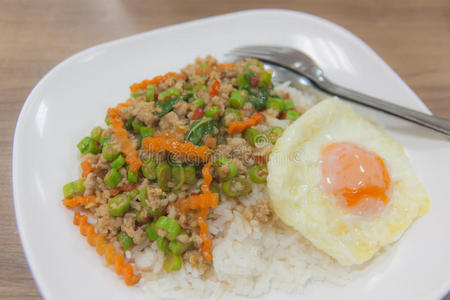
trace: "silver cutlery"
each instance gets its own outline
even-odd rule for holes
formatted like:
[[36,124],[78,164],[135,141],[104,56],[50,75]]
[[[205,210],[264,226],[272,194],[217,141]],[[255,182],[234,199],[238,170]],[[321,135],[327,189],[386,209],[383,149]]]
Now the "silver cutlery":
[[251,57],[283,67],[296,73],[302,77],[303,83],[311,82],[321,89],[331,94],[339,96],[352,101],[390,114],[418,124],[450,136],[450,121],[427,114],[398,105],[337,85],[326,78],[324,73],[317,63],[304,53],[294,48],[278,46],[269,46],[255,45],[253,46],[245,46],[233,49],[227,55],[242,57]]

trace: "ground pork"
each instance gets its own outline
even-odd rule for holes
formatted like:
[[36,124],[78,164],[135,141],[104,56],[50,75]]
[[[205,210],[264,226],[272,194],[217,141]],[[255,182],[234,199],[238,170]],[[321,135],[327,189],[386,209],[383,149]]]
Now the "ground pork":
[[109,214],[107,204],[102,204],[97,208],[95,212],[95,216],[97,219],[96,225],[97,232],[103,235],[110,240],[114,238],[120,231],[121,226],[123,221],[123,217],[114,217]]
[[253,150],[253,149],[246,141],[246,140],[240,137],[235,137],[227,139],[227,143],[231,148],[231,157],[234,158],[238,159],[246,166],[250,166],[254,164],[254,160],[252,156]]
[[126,213],[123,218],[123,222],[121,226],[121,230],[127,234],[127,235],[133,239],[134,244],[138,245],[145,242],[147,238],[146,234],[143,229],[138,227],[137,229],[135,228],[136,220],[136,214],[134,213]]
[[167,131],[176,138],[183,140],[186,132],[188,128],[187,124],[187,120],[183,119],[180,119],[176,113],[172,111],[173,112],[170,112],[162,118],[161,119],[159,124],[161,129],[161,131]]
[[244,217],[248,219],[249,220],[255,220],[261,223],[266,223],[270,221],[273,216],[273,212],[270,206],[269,200],[267,198],[263,198],[259,204],[253,206],[249,206],[245,208],[243,213]]

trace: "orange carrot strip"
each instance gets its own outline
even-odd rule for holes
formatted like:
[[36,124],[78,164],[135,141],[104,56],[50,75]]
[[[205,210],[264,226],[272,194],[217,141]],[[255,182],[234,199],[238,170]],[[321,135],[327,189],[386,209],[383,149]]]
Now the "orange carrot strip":
[[62,203],[67,207],[75,207],[80,205],[84,205],[85,206],[90,203],[94,202],[96,198],[96,195],[89,195],[85,197],[83,196],[76,196],[72,198],[66,198],[62,200]]
[[212,261],[212,255],[210,251],[211,243],[211,241],[208,236],[208,226],[205,220],[206,215],[210,212],[208,208],[202,208],[197,218],[197,221],[200,227],[200,238],[201,236],[203,242],[201,251],[203,256],[208,260]]
[[179,200],[178,204],[180,209],[183,213],[185,213],[190,210],[194,210],[206,208],[211,207],[217,207],[219,198],[218,194],[214,193],[209,193],[205,194],[193,195]]
[[143,162],[138,158],[138,153],[134,147],[131,141],[128,137],[128,131],[123,128],[124,124],[122,120],[115,118],[111,119],[111,125],[113,130],[116,135],[118,141],[121,146],[121,150],[126,156],[126,161],[128,164],[131,172],[135,172],[139,169]]
[[178,74],[173,72],[169,72],[164,75],[161,75],[157,76],[150,80],[143,80],[142,82],[138,83],[134,83],[134,84],[130,86],[130,91],[134,93],[138,91],[139,90],[145,90],[146,88],[149,84],[153,84],[157,85],[163,82],[172,77],[172,78],[181,79],[185,79],[185,74]]
[[200,236],[202,239],[202,255],[208,260],[212,260],[212,255],[210,250],[212,243],[208,235],[208,226],[205,219],[209,212],[210,207],[214,208],[218,206],[219,194],[211,192],[209,187],[213,179],[210,173],[211,162],[209,162],[202,168],[202,174],[204,178],[204,181],[201,187],[202,194],[198,195],[193,195],[183,199],[178,200],[176,204],[182,212],[186,212],[193,209],[200,209],[197,219],[200,229]]
[[80,164],[82,171],[82,178],[86,178],[92,171],[93,170],[90,162],[86,160],[85,160],[80,163]]
[[251,117],[243,121],[235,121],[230,124],[228,128],[228,134],[237,133],[243,132],[244,130],[253,126],[259,123],[264,117],[265,116],[261,113],[256,111]]
[[211,151],[208,147],[204,146],[197,146],[189,142],[185,143],[173,138],[157,137],[145,137],[142,142],[142,149],[146,150],[150,152],[162,152],[167,151],[174,154],[181,154],[191,159],[195,159],[197,158],[203,161],[207,161],[211,155]]
[[211,97],[215,96],[219,94],[220,86],[221,88],[220,82],[216,80],[212,85],[210,90],[209,92],[209,96]]
[[234,67],[234,64],[232,63],[226,63],[222,64],[218,64],[216,68],[219,73],[220,71],[220,73],[228,71]]
[[124,263],[125,259],[121,253],[116,252],[115,248],[113,244],[104,242],[104,236],[100,234],[95,232],[95,227],[87,222],[87,217],[76,212],[73,218],[73,224],[80,227],[80,232],[87,237],[87,240],[90,245],[96,247],[97,253],[105,256],[106,263],[109,265],[114,265],[114,270],[118,275],[122,275],[124,282],[128,285],[133,285],[139,282],[141,275],[139,274],[135,274],[131,265]]

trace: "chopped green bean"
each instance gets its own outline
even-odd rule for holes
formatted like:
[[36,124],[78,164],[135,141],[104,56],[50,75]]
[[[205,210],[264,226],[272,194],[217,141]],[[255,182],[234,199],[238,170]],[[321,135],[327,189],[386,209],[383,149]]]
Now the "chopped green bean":
[[146,100],[147,102],[154,101],[155,99],[156,85],[153,85],[151,84],[146,87]]
[[135,211],[136,217],[136,221],[140,223],[144,223],[148,221],[150,216],[148,214],[144,208],[143,208],[140,210]]
[[102,134],[103,130],[101,127],[97,126],[98,127],[93,128],[90,133],[90,136],[94,141],[99,142],[100,139]]
[[189,250],[193,245],[193,242],[183,243],[177,240],[172,240],[174,241],[170,241],[168,245],[168,249],[174,254],[178,255],[182,255],[185,251]]
[[263,133],[269,140],[272,144],[275,144],[277,140],[282,134],[284,130],[283,128],[277,126],[263,132]]
[[97,142],[90,137],[84,137],[77,145],[77,147],[82,154],[89,154],[87,153],[97,154],[99,150],[97,144]]
[[111,168],[113,169],[109,170],[105,176],[104,180],[105,184],[111,188],[112,188],[116,187],[122,178],[122,175],[116,170],[118,169]]
[[214,106],[212,107],[205,112],[205,114],[207,117],[211,117],[215,118],[219,116],[220,112],[220,108],[218,106]]
[[147,200],[147,188],[145,187],[140,191],[140,195],[139,199],[141,204],[152,216],[156,216],[162,213],[166,207],[167,206],[163,206],[157,209],[153,210],[148,204],[146,200]]
[[111,138],[108,136],[103,136],[103,135],[99,138],[99,142],[102,147],[103,147],[108,144],[109,144]]
[[170,88],[166,90],[162,92],[161,92],[160,96],[160,100],[164,101],[169,98],[175,98],[179,96],[180,96],[181,92],[179,89],[175,88]]
[[230,160],[225,157],[220,157],[213,163],[217,173],[217,169],[221,167],[225,164],[227,164],[228,168],[228,175],[223,179],[225,180],[229,180],[233,178],[237,175],[237,168]]
[[248,98],[248,92],[245,90],[237,90],[232,92],[229,100],[230,102],[231,107],[237,109],[241,109],[247,100]]
[[257,138],[259,135],[259,131],[253,128],[249,128],[244,131],[244,138],[247,142],[247,143],[253,147],[255,146],[257,139]]
[[137,189],[133,189],[135,190],[130,191],[127,195],[130,199],[131,200],[133,200],[138,196],[139,192]]
[[110,215],[118,217],[119,216],[123,216],[130,208],[130,201],[129,197],[125,194],[119,194],[109,200],[108,205],[108,211]]
[[82,195],[85,189],[84,186],[84,179],[81,179],[71,182],[68,183],[63,186],[63,194],[65,198],[70,198],[74,196]]
[[252,188],[249,182],[243,177],[235,177],[235,178],[223,182],[222,185],[222,190],[227,196],[234,197],[244,196],[250,194],[252,190]]
[[196,106],[202,108],[205,106],[204,100],[202,98],[199,98],[195,99],[192,103]]
[[163,267],[166,272],[171,272],[176,271],[181,269],[182,265],[182,259],[180,255],[178,255],[174,254],[170,252],[166,254],[164,258]]
[[140,129],[140,140],[142,141],[143,138],[154,136],[153,135],[155,131],[155,128],[151,127],[143,126]]
[[134,118],[131,124],[133,129],[136,133],[139,133],[141,129],[142,126],[144,126],[144,123],[138,119],[136,118]]
[[171,178],[171,172],[169,164],[165,163],[160,163],[156,168],[156,176],[158,184],[159,187],[163,190],[168,190],[168,185]]
[[158,236],[157,240],[156,238],[157,246],[163,253],[168,253],[168,246],[169,240],[164,237],[160,237]]
[[256,165],[249,169],[249,176],[251,180],[255,183],[265,183],[267,178],[268,172],[266,163],[262,165]]
[[128,165],[127,167],[127,179],[129,182],[136,183],[138,182],[138,175],[139,175],[138,171],[134,172],[132,172],[130,171]]
[[131,93],[130,96],[135,99],[143,95],[141,94],[143,93],[137,92],[139,93]]
[[174,181],[175,185],[175,186],[171,188],[173,192],[179,189],[180,189],[183,184],[185,179],[184,176],[184,169],[182,165],[178,164],[179,165],[173,165],[171,168],[171,176]]
[[119,155],[120,153],[121,152],[117,150],[117,144],[106,144],[102,149],[102,154],[104,158],[108,161],[112,161],[116,159]]
[[201,89],[204,88],[206,88],[205,84],[198,84],[193,87],[193,92],[196,93]]
[[167,233],[167,238],[172,241],[172,240],[176,240],[175,239],[180,232],[181,231],[181,227],[180,226],[176,220],[165,216],[161,216],[156,222],[155,227],[157,229],[162,229],[166,231]]
[[121,155],[120,155],[110,164],[112,168],[116,169],[120,169],[125,163],[125,158]]
[[159,235],[158,236],[157,231],[155,227],[155,222],[153,222],[147,225],[146,224],[145,231],[147,236],[150,241],[154,241],[158,239]]
[[117,237],[121,244],[124,251],[128,250],[133,244],[133,239],[130,237],[124,232],[120,232],[117,236]]
[[141,167],[141,170],[144,177],[150,180],[155,180],[157,177],[156,171],[157,163],[155,159],[151,157],[146,160],[143,163]]
[[261,71],[259,75],[259,80],[258,87],[261,88],[266,88],[270,83],[272,78],[272,74],[266,71]]
[[283,112],[284,108],[284,101],[283,99],[275,98],[269,98],[267,101],[267,109],[271,109],[276,111],[279,113]]
[[295,105],[292,99],[284,99],[284,110],[287,111],[285,110],[290,110],[295,108]]
[[294,121],[299,117],[299,113],[297,111],[293,110],[290,110],[286,112],[286,119]]
[[196,171],[194,167],[190,166],[185,166],[184,169],[184,180],[186,184],[193,184],[196,180]]

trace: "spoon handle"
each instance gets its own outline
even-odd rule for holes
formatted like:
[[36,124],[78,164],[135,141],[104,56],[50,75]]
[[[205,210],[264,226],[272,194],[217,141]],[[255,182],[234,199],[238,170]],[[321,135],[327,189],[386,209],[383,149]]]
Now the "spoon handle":
[[450,121],[423,113],[376,98],[358,92],[335,84],[323,77],[318,80],[312,80],[321,88],[330,93],[340,96],[357,103],[380,110],[429,128],[444,134],[450,137]]

